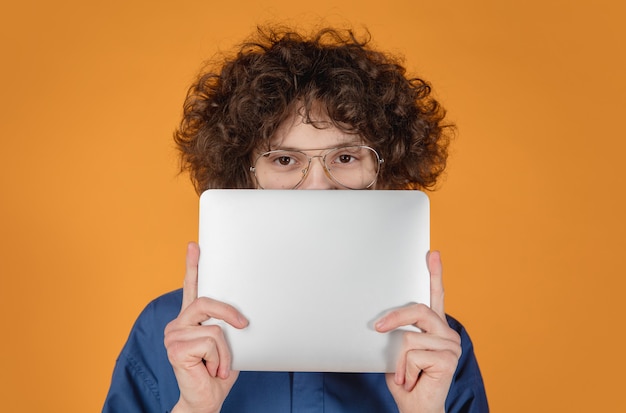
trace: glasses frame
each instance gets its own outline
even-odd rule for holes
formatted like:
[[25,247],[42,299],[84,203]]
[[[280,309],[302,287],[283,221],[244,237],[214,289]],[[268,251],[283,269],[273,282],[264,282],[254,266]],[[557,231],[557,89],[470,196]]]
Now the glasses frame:
[[[299,150],[293,149],[280,149],[263,152],[256,157],[253,164],[250,168],[250,172],[254,175],[258,188],[263,189],[267,189],[262,186],[256,173],[256,164],[260,158],[274,154],[286,152],[291,153],[295,152],[300,153],[308,159],[308,164],[301,170],[302,174],[301,178],[294,186],[288,189],[296,189],[304,182],[311,168],[311,163],[314,158],[320,158],[322,165],[327,176],[335,183],[346,189],[356,190],[369,189],[376,183],[380,170],[381,166],[385,161],[374,148],[366,145],[345,145],[332,148],[310,149],[305,149]],[[335,178],[326,163],[326,156],[334,151],[345,148],[361,148],[369,150],[374,153],[376,160],[376,173],[371,183],[363,188],[352,188],[342,183]],[[320,155],[309,155],[304,152],[323,151]]]

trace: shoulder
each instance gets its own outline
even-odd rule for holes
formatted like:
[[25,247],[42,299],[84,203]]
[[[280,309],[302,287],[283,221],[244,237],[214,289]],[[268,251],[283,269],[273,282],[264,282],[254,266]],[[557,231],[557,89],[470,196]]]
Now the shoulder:
[[182,288],[165,294],[151,301],[140,314],[134,324],[118,360],[121,364],[147,384],[155,394],[159,394],[163,398],[164,384],[171,384],[174,379],[173,372],[169,363],[164,343],[164,330],[168,323],[176,318],[179,314],[182,301]]
[[167,357],[167,353],[163,343],[165,326],[178,315],[182,299],[182,290],[178,290],[163,295],[150,302],[139,315],[118,358],[115,366],[109,391],[103,412],[111,412],[122,411],[129,412],[152,411],[162,411],[163,406],[173,406],[178,397],[178,389],[172,369]]
[[182,288],[165,294],[151,301],[142,311],[135,322],[130,334],[130,338],[138,336],[144,339],[163,340],[163,331],[166,325],[178,316],[182,301]]
[[140,315],[138,319],[147,318],[156,321],[162,319],[167,319],[166,323],[174,319],[180,311],[182,300],[182,289],[178,289],[162,295],[159,297],[151,301],[145,308]]
[[452,382],[447,402],[447,411],[480,412],[488,412],[488,407],[485,389],[483,380],[475,353],[472,341],[465,327],[456,319],[448,315],[446,315],[449,326],[453,329],[460,335],[461,339],[462,354],[459,360],[456,372]]
[[461,337],[463,349],[466,347],[473,349],[473,345],[468,333],[465,327],[455,318],[447,314],[446,313],[446,318],[449,326],[458,333]]

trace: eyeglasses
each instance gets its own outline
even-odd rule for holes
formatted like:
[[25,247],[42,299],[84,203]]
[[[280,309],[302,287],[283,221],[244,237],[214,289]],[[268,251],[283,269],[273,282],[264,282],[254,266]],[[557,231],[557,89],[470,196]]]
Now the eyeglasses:
[[[260,189],[295,189],[304,181],[310,169],[312,159],[319,157],[329,178],[336,183],[348,189],[367,189],[375,184],[381,165],[384,161],[372,147],[356,145],[327,149],[320,154],[311,157],[304,152],[296,150],[275,150],[266,152],[259,155],[250,169],[254,174]],[[315,148],[307,151],[316,151]]]

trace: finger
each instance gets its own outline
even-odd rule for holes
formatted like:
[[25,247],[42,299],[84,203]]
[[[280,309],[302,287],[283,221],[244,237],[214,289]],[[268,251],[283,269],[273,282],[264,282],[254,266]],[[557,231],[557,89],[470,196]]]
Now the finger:
[[183,287],[183,297],[181,309],[181,314],[197,297],[198,267],[198,261],[200,252],[198,244],[194,242],[190,242],[187,247],[186,258],[186,269]]
[[[420,374],[423,369],[428,367],[427,361],[431,361],[429,355],[435,351],[429,350],[415,349],[410,349],[399,358],[396,364],[396,369],[394,379],[395,383],[400,386],[404,385],[405,389],[409,391],[414,387]],[[423,357],[419,357],[423,353],[427,355]]]
[[438,336],[430,334],[407,332],[403,334],[401,355],[397,360],[394,380],[397,385],[403,385],[408,378],[413,378],[417,377],[424,366],[420,365],[418,371],[412,366],[417,364],[414,359],[416,352],[426,351],[429,355],[436,352],[450,354],[458,359],[462,354],[460,337],[453,329],[448,329],[448,333],[444,336]]
[[403,326],[407,326],[411,325],[416,326],[425,332],[436,334],[444,335],[449,328],[448,324],[442,320],[440,316],[427,306],[423,304],[411,304],[391,311],[378,320],[375,325],[376,331],[384,333],[396,329]]
[[430,280],[431,308],[445,321],[444,300],[444,291],[442,277],[443,271],[440,253],[439,251],[431,251],[428,255],[428,266],[430,274]]
[[403,352],[414,350],[445,351],[451,352],[460,356],[461,352],[461,339],[458,333],[451,329],[447,329],[443,335],[426,334],[415,332],[405,332],[402,337],[402,346]]
[[206,297],[200,297],[196,299],[179,315],[178,320],[182,325],[191,326],[196,326],[201,323],[212,318],[224,321],[234,327],[240,329],[248,326],[248,320],[234,307],[228,304]]
[[[459,335],[452,329],[448,329],[446,336],[437,336],[430,334],[407,332],[403,334],[401,356],[397,359],[394,381],[397,385],[402,385],[409,381],[408,387],[413,387],[421,371],[430,365],[425,361],[432,361],[431,355],[438,354],[443,354],[452,355],[457,361],[461,354],[461,340]],[[425,351],[425,356],[417,357]],[[434,315],[432,316],[438,318],[438,316]]]
[[211,347],[207,347],[207,352],[201,357],[205,361],[207,370],[212,377],[218,376],[223,379],[227,379],[230,373],[231,358],[230,351],[226,342],[226,340],[223,334],[223,330],[217,326],[208,326],[213,327],[212,332],[212,341],[208,343]]
[[416,385],[420,374],[424,368],[428,368],[424,364],[424,360],[420,359],[420,350],[414,350],[407,353],[406,358],[407,359],[404,380],[403,382],[405,390],[411,392]]
[[458,355],[452,352],[444,351],[412,350],[406,354],[406,370],[404,382],[404,386],[405,390],[410,391],[414,388],[418,381],[423,379],[435,383],[449,383],[455,372],[458,364]]
[[203,330],[204,334],[191,339],[179,337],[168,345],[168,357],[172,365],[176,369],[182,369],[187,371],[200,370],[204,370],[212,377],[219,376],[223,378],[227,378],[230,372],[230,364],[231,360],[230,353],[221,329],[217,326],[209,326]]
[[398,386],[402,386],[404,384],[406,377],[406,372],[407,362],[406,357],[403,355],[397,359],[396,368],[394,377],[394,381]]

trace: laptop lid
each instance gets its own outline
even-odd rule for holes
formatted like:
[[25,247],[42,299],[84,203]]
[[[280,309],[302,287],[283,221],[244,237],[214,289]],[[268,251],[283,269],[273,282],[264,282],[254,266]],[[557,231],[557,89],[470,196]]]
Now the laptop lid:
[[414,302],[429,304],[430,291],[426,257],[429,247],[429,200],[421,191],[387,191],[207,190],[200,197],[199,242],[200,250],[198,294],[231,304],[250,320],[249,327],[238,330],[219,320],[208,320],[222,326],[232,354],[232,369],[238,370],[277,371],[394,372],[399,351],[401,330],[383,334],[375,331],[374,322],[387,311]]

